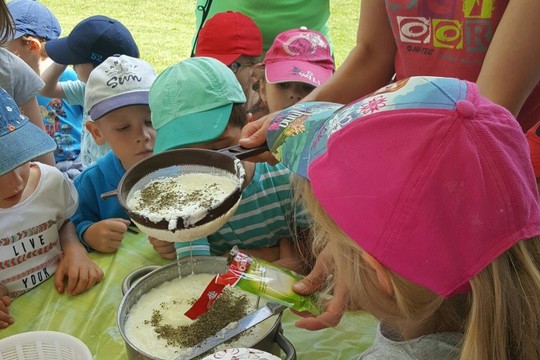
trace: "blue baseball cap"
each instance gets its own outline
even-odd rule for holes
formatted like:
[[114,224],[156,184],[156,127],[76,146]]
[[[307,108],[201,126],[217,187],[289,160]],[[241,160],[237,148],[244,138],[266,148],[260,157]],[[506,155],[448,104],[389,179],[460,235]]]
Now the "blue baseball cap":
[[21,36],[28,35],[35,36],[48,41],[48,40],[57,39],[60,35],[62,30],[58,20],[47,7],[34,0],[14,0],[7,3],[8,9],[14,21],[15,29],[15,34],[14,39],[20,38]]
[[54,62],[66,65],[73,65],[87,63],[93,63],[97,66],[109,57],[115,55],[126,55],[137,58],[139,57],[139,50],[129,30],[117,20],[101,15],[96,15],[83,20],[76,25],[67,37],[51,40],[46,43],[45,48],[48,55]]
[[54,140],[44,131],[29,121],[27,117],[21,114],[20,111],[12,97],[2,88],[0,88],[0,175],[3,175],[39,156],[55,150],[57,145]]

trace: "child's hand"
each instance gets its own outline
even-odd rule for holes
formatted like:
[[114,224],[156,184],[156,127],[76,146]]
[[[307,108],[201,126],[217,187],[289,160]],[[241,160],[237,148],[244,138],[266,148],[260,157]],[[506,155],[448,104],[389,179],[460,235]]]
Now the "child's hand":
[[[71,244],[63,247],[64,257],[60,262],[55,273],[54,278],[55,287],[59,293],[66,293],[70,295],[77,295],[91,288],[102,280],[104,274],[101,268],[93,261],[89,257],[82,244]],[[67,282],[65,281],[67,277]]]
[[95,250],[104,253],[112,253],[117,251],[125,234],[131,221],[120,218],[112,218],[110,219],[106,219],[95,223],[88,228],[84,234],[84,241]]
[[14,323],[14,321],[13,317],[9,314],[8,307],[10,305],[11,301],[10,297],[7,295],[1,295],[0,298],[0,329],[5,328]]
[[[300,328],[311,330],[318,330],[335,326],[340,322],[345,310],[345,295],[346,289],[335,288],[333,298],[327,302],[323,313],[316,317],[310,314],[298,314],[305,317],[304,319],[298,320],[295,325]],[[303,279],[299,281],[293,286],[293,290],[298,293],[304,295],[308,295],[313,293],[319,289],[325,281],[329,274],[330,258],[325,255],[324,249],[317,259],[312,271]]]
[[167,241],[157,239],[153,237],[149,236],[148,239],[154,249],[162,258],[170,260],[176,259],[177,255],[176,254],[176,250],[174,244],[174,243]]
[[[262,145],[266,142],[266,132],[269,125],[277,114],[277,112],[275,112],[248,123],[242,128],[241,137],[239,140],[239,145],[246,148],[251,148]],[[266,162],[273,166],[278,162],[270,151],[260,154],[246,159],[255,162]]]

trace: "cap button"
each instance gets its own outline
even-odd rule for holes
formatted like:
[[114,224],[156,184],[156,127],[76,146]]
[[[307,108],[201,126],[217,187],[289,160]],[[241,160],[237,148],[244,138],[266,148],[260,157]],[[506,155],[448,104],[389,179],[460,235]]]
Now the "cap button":
[[302,31],[307,31],[308,30],[306,26],[301,26],[299,29]]
[[473,118],[476,113],[476,108],[474,104],[467,100],[459,100],[456,104],[456,108],[457,112],[461,114],[463,117],[468,118]]

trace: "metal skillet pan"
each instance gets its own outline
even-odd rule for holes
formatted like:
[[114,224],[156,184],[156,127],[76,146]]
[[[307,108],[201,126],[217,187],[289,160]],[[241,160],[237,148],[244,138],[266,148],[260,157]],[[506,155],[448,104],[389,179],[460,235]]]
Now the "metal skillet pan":
[[[116,195],[121,205],[140,230],[150,236],[169,241],[190,241],[210,235],[223,226],[236,210],[241,199],[242,186],[245,172],[240,160],[259,154],[268,150],[267,145],[251,149],[247,149],[235,146],[217,151],[191,148],[176,149],[151,156],[137,163],[124,174],[116,190],[102,194],[101,198],[105,199]],[[155,179],[182,175],[192,173],[204,173],[217,174],[231,177],[236,180],[236,187],[220,202],[207,209],[204,216],[196,221],[182,216],[176,217],[173,221],[164,218],[157,221],[134,211],[128,205],[128,201],[135,191],[142,189]]]

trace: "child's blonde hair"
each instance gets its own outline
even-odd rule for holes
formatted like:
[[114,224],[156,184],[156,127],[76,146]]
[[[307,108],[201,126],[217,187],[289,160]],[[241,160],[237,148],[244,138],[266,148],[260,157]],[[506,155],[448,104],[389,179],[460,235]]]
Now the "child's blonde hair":
[[521,360],[540,359],[540,238],[536,237],[519,242],[495,260],[470,281],[472,290],[469,294],[454,296],[446,299],[423,287],[410,282],[387,269],[393,292],[393,297],[381,289],[374,270],[364,261],[361,248],[341,230],[327,214],[314,197],[308,180],[295,176],[294,183],[296,201],[300,201],[311,216],[313,235],[312,247],[315,257],[323,251],[333,259],[328,272],[334,274],[332,283],[328,285],[330,289],[348,289],[345,298],[346,309],[365,310],[371,313],[401,335],[411,330],[423,334],[452,331],[465,333],[460,359]]

